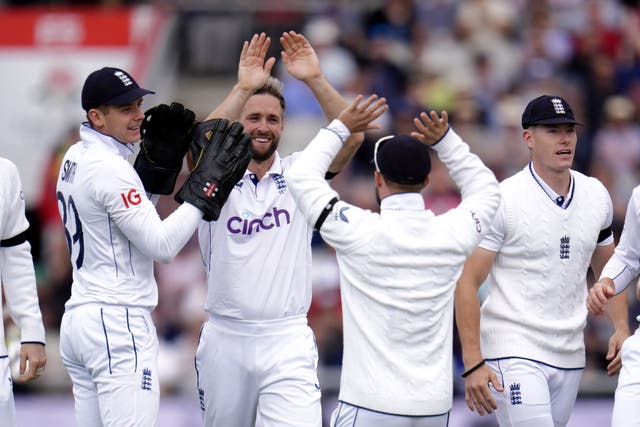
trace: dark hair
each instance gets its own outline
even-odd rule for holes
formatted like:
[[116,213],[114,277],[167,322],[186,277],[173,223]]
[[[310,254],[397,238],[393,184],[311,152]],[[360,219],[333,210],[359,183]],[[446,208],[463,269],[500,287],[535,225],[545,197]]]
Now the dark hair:
[[285,108],[285,100],[283,94],[283,85],[282,81],[274,77],[270,77],[266,83],[260,88],[254,91],[253,95],[266,94],[272,95],[274,97],[279,100],[282,109],[284,114]]

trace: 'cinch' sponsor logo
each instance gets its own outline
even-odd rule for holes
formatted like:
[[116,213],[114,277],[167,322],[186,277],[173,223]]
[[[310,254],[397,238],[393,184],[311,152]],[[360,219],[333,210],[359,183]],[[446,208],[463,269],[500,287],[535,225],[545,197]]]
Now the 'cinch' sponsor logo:
[[290,224],[291,220],[289,212],[285,209],[279,209],[275,207],[270,211],[266,212],[261,218],[255,218],[251,219],[252,215],[246,211],[242,212],[240,216],[230,217],[227,223],[227,230],[232,234],[250,235],[258,232],[261,230],[268,230],[277,227]]

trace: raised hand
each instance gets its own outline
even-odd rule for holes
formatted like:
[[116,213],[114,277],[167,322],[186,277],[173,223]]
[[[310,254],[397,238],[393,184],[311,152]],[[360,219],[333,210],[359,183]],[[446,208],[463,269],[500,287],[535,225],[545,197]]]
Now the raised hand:
[[363,132],[367,130],[371,130],[380,128],[379,124],[371,123],[381,116],[388,108],[385,98],[378,98],[375,94],[363,101],[363,95],[358,95],[352,104],[348,106],[339,114],[338,119],[349,129],[351,133]]
[[441,111],[441,118],[433,109],[429,114],[422,112],[419,116],[414,118],[413,120],[416,131],[411,132],[411,136],[430,146],[438,142],[446,133],[449,128],[448,119],[448,115],[446,111]]
[[282,33],[280,40],[283,49],[281,56],[288,73],[295,78],[302,81],[306,81],[318,77],[322,75],[322,71],[320,67],[320,63],[316,53],[309,42],[304,36],[293,31]]
[[245,41],[241,53],[238,70],[238,84],[241,89],[251,92],[263,86],[269,78],[276,59],[273,57],[266,59],[267,52],[269,48],[271,40],[264,32],[260,34],[254,34],[252,38],[249,42]]

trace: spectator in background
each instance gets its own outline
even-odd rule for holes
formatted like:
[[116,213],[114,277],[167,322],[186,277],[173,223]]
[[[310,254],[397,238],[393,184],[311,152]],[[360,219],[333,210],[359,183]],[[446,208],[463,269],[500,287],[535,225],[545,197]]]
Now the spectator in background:
[[590,169],[595,177],[599,177],[605,184],[612,196],[615,222],[614,227],[616,236],[619,236],[622,229],[622,219],[624,218],[627,204],[636,183],[640,181],[640,127],[636,121],[636,113],[634,104],[629,98],[619,95],[608,97],[604,104],[602,126],[596,130],[593,139],[593,150],[594,154]]
[[[21,182],[17,168],[10,160],[0,158],[0,244],[0,319],[4,320],[2,313],[3,305],[1,295],[4,294],[7,307],[12,318],[20,330],[20,349],[19,372],[23,381],[30,381],[42,376],[47,359],[45,349],[45,333],[37,295],[35,272],[29,244],[26,238],[26,232],[29,226],[25,214],[25,205]],[[10,370],[10,360],[8,356],[4,327],[0,326],[0,417],[3,425],[14,427],[15,423],[15,412],[13,392],[13,381]]]
[[39,293],[42,304],[43,320],[47,331],[57,331],[64,311],[64,304],[70,296],[72,277],[72,269],[68,254],[63,226],[60,219],[55,189],[62,158],[69,147],[79,140],[78,127],[74,125],[65,132],[59,142],[54,146],[40,180],[41,184],[40,196],[38,200],[37,209],[41,234],[41,263],[44,271],[39,286]]

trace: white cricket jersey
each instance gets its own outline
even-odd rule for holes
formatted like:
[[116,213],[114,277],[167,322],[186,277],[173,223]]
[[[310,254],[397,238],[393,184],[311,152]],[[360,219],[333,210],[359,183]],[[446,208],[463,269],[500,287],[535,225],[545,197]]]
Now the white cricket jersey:
[[67,309],[80,304],[95,302],[152,308],[157,305],[157,288],[153,272],[153,259],[167,263],[184,245],[192,235],[202,217],[201,211],[186,202],[162,222],[155,208],[145,193],[142,182],[127,158],[133,151],[133,145],[122,143],[83,124],[80,128],[80,141],[70,147],[63,158],[57,184],[58,207],[64,226],[73,269],[73,280],[71,296],[66,305]]
[[311,246],[312,230],[298,209],[290,193],[286,176],[298,153],[281,158],[277,152],[273,165],[260,181],[248,170],[232,191],[217,221],[209,223],[202,221],[198,230],[201,251],[208,278],[208,293],[205,308],[210,314],[234,319],[256,321],[273,320],[302,315],[306,316],[311,300]]
[[[320,229],[320,234],[326,242],[335,248],[339,265],[343,318],[344,349],[339,399],[350,404],[389,414],[413,416],[441,415],[451,409],[453,396],[452,337],[454,288],[464,262],[474,249],[489,226],[500,201],[498,184],[493,174],[457,135],[450,129],[442,140],[433,146],[462,192],[462,200],[458,207],[438,216],[426,208],[420,193],[395,194],[382,199],[380,214],[340,201],[336,202]],[[323,179],[324,174],[349,133],[340,121],[336,120],[321,131],[303,152],[291,172],[292,192],[309,223],[314,224],[327,205],[337,194]]]
[[[0,248],[0,318],[3,318],[2,307],[3,292],[11,315],[21,332],[21,342],[36,342],[45,343],[45,332],[40,311],[36,287],[36,280],[29,242],[19,236],[28,229],[29,224],[25,216],[25,204],[20,177],[15,164],[4,158],[0,158],[0,238],[3,242]],[[4,335],[4,328],[0,324],[0,358],[7,355],[6,341]]]
[[609,229],[612,221],[612,201],[601,181],[570,170],[573,183],[567,201],[561,206],[550,196],[530,164],[521,171],[501,183],[502,201],[490,230],[478,246],[498,253],[487,280],[489,293],[481,308],[481,345],[483,357],[488,359],[520,357],[544,363],[559,368],[583,368],[585,362],[583,330],[586,323],[587,273],[596,244],[610,244],[613,240],[610,231],[601,235],[601,231]]
[[618,244],[613,255],[602,270],[601,277],[607,277],[613,279],[615,286],[616,294],[622,292],[640,273],[640,238],[637,238],[640,234],[640,185],[633,190],[628,204],[622,233]]

